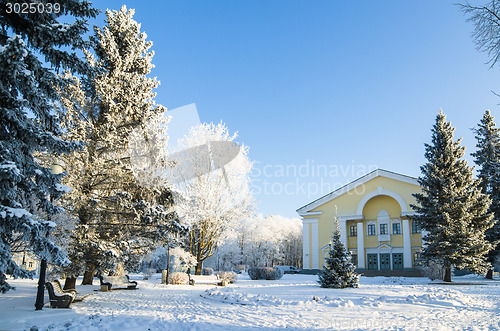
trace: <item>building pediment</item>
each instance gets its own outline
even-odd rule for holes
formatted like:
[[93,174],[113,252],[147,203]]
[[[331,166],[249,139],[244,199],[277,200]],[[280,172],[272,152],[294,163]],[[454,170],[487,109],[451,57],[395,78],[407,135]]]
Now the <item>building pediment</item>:
[[356,211],[356,215],[361,215],[364,205],[372,198],[378,195],[387,195],[395,199],[400,204],[402,213],[406,213],[409,212],[404,199],[396,192],[380,187],[375,190],[370,192],[366,192],[362,189],[366,183],[378,177],[388,178],[393,180],[418,186],[418,182],[417,178],[412,177],[396,173],[381,169],[377,169],[354,181],[345,185],[338,189],[302,207],[296,210],[301,217],[310,216],[315,216],[322,212],[315,209],[325,204],[346,194],[359,191],[358,195],[363,195]]
[[383,243],[384,244],[380,244],[378,247],[379,251],[381,249],[392,249],[392,248],[389,244]]

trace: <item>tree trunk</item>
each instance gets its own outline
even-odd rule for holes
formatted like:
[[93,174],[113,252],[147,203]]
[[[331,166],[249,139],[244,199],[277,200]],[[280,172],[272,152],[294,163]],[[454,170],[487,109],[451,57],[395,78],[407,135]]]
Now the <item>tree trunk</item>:
[[486,274],[485,279],[493,279],[493,269],[488,269],[487,273]]
[[88,267],[88,268],[84,273],[82,284],[83,285],[93,285],[93,279],[94,275],[95,267],[91,266],[93,267]]
[[451,267],[446,267],[445,269],[444,282],[451,282]]
[[66,290],[71,289],[75,289],[76,283],[77,278],[75,277],[67,277],[65,281],[64,288],[62,289]]
[[202,263],[203,263],[202,261],[198,261],[198,262],[197,266],[196,264],[195,275],[201,275],[202,271]]

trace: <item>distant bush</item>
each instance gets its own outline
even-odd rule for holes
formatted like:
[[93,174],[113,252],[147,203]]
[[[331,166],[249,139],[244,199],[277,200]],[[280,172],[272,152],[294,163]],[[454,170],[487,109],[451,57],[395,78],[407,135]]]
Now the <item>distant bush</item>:
[[204,267],[202,270],[202,275],[213,275],[214,271],[213,269],[208,267]]
[[186,285],[188,282],[189,278],[187,274],[183,272],[177,272],[170,274],[169,281],[170,284],[177,285]]
[[255,267],[257,268],[252,268],[248,269],[248,273],[249,277],[253,280],[276,280],[282,278],[283,274],[283,270],[281,270],[276,268],[264,267]]
[[237,270],[243,272],[246,270],[246,266],[242,264],[238,264],[240,265],[235,265],[234,268],[234,270]]
[[227,281],[229,283],[233,283],[236,281],[237,277],[236,273],[231,271],[228,271],[224,272],[218,272],[217,275],[219,279],[223,281]]

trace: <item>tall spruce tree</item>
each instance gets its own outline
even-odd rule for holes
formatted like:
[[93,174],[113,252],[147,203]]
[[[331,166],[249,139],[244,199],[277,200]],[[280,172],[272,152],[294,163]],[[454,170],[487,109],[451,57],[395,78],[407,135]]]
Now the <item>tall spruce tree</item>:
[[422,229],[428,232],[423,238],[425,242],[420,257],[421,262],[425,265],[432,261],[443,266],[445,270],[444,281],[451,282],[451,271],[454,266],[460,269],[466,268],[477,273],[485,272],[488,266],[484,258],[491,248],[491,244],[485,239],[485,231],[493,225],[493,215],[489,210],[491,199],[480,191],[480,180],[473,178],[473,168],[468,166],[466,160],[463,159],[465,148],[460,145],[461,139],[453,141],[454,128],[446,121],[446,117],[441,110],[436,118],[436,122],[432,130],[432,144],[425,144],[425,156],[428,162],[421,167],[422,176],[418,180],[423,192],[414,195],[418,204],[411,207],[418,213],[414,217],[414,221],[418,221]]
[[[494,225],[486,231],[486,239],[491,243],[493,248],[488,254],[488,262],[493,263],[500,253],[500,166],[500,131],[496,126],[494,122],[494,118],[491,114],[488,109],[475,130],[477,142],[477,152],[470,154],[475,157],[474,161],[479,167],[479,172],[478,176],[481,180],[480,187],[483,193],[489,195],[492,201],[490,206],[490,210],[494,215]],[[491,267],[487,273],[486,278],[493,279],[493,270]]]
[[340,239],[340,233],[337,229],[333,234],[329,252],[325,261],[325,266],[319,275],[318,283],[325,288],[335,288],[358,287],[359,275],[355,271],[355,266],[351,262],[351,256]]
[[[99,11],[92,8],[90,3],[85,1],[63,0],[57,2],[59,10],[55,11],[54,2],[38,1],[44,8],[53,7],[51,13],[47,10],[24,14],[16,12],[9,1],[0,1],[0,188],[0,291],[4,293],[12,287],[6,282],[6,273],[18,277],[28,277],[32,275],[19,267],[12,259],[11,245],[18,239],[26,241],[35,254],[56,264],[66,263],[65,254],[47,238],[48,229],[54,224],[46,219],[34,216],[36,212],[48,216],[56,214],[60,210],[51,202],[60,196],[63,192],[59,183],[60,177],[52,174],[50,169],[39,164],[32,154],[38,151],[49,151],[55,154],[67,153],[78,145],[57,138],[60,133],[58,119],[54,116],[52,103],[58,101],[58,96],[54,88],[66,85],[68,81],[58,76],[56,70],[61,67],[84,75],[89,67],[74,52],[85,44],[80,36],[87,31],[86,18],[95,17]],[[76,18],[73,23],[59,23],[60,16]],[[30,1],[16,1],[25,4],[29,5]]]
[[[95,28],[95,35],[91,38],[95,57],[86,51],[89,63],[96,68],[96,75],[81,83],[73,77],[75,84],[69,89],[59,91],[63,97],[62,106],[64,117],[63,125],[68,136],[80,139],[87,143],[82,150],[73,152],[67,159],[68,174],[63,183],[74,188],[64,202],[78,219],[69,249],[72,266],[67,271],[69,275],[65,287],[72,288],[80,271],[85,268],[83,284],[92,284],[94,272],[104,273],[116,271],[119,264],[133,264],[137,262],[137,257],[151,248],[153,240],[163,240],[172,232],[181,233],[186,230],[177,223],[172,198],[165,182],[157,177],[153,186],[137,180],[137,174],[131,159],[131,137],[139,138],[140,144],[152,143],[151,151],[155,150],[167,140],[166,131],[151,134],[153,123],[166,111],[165,107],[155,104],[153,90],[159,83],[156,79],[147,76],[153,67],[151,61],[154,54],[150,49],[152,42],[146,40],[146,34],[140,31],[140,24],[133,20],[134,10],[123,7],[118,11],[106,11],[107,23],[103,28]],[[157,125],[159,130],[165,129],[165,125]]]

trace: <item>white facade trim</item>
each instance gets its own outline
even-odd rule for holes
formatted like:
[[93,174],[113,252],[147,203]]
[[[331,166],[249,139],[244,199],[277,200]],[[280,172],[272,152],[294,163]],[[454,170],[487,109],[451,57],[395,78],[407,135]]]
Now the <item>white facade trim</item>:
[[318,216],[322,215],[322,211],[310,211],[300,214],[300,216]]
[[302,221],[303,224],[307,224],[318,223],[319,219],[320,218],[303,218]]
[[[319,218],[302,218],[303,228],[303,265],[304,269],[311,269],[318,268],[318,259],[319,243],[318,232],[318,228]],[[310,264],[310,255],[312,255],[312,264]],[[311,240],[309,240],[310,234],[311,232]],[[311,225],[311,231],[310,228],[310,223]]]
[[397,193],[389,190],[383,189],[382,187],[378,187],[378,189],[371,192],[365,195],[361,200],[358,205],[356,214],[362,214],[364,206],[365,206],[368,201],[372,198],[376,196],[384,195],[389,196],[393,198],[397,201],[401,208],[402,213],[407,211],[407,207],[405,202],[403,198]]
[[310,269],[309,258],[310,249],[309,232],[309,223],[303,221],[303,268],[306,269]]
[[[377,236],[378,234],[378,240],[379,242],[384,241],[389,241],[391,240],[389,227],[390,219],[388,212],[385,210],[380,210],[377,217],[378,229]],[[386,233],[382,235],[381,226],[383,223],[386,227]]]
[[410,229],[409,220],[405,218],[402,222],[403,242],[403,267],[406,268],[412,268],[412,263],[411,244]]
[[389,252],[392,251],[392,247],[390,245],[386,244],[382,244],[377,247],[379,252],[386,252],[388,250]]
[[[302,216],[306,214],[317,207],[322,205],[364,184],[373,179],[380,176],[411,184],[419,186],[417,178],[412,177],[396,173],[381,169],[377,169],[358,179],[352,182],[347,184],[340,188],[310,203],[298,209],[297,208],[297,213]],[[362,214],[362,212],[357,212],[357,214]]]
[[319,269],[319,233],[318,229],[319,223],[317,220],[315,222],[311,222],[311,231],[312,237],[311,235],[312,243],[311,247],[312,253],[311,251],[312,257],[312,264],[311,268],[314,269]]
[[340,239],[342,243],[346,249],[348,248],[347,235],[347,229],[346,220],[341,218],[339,220],[339,225]]
[[348,215],[344,216],[340,216],[337,218],[344,220],[344,221],[357,220],[364,220],[364,215]]
[[[392,221],[391,219],[390,230],[391,235],[402,235],[402,230],[401,225],[402,227],[401,220],[399,219],[393,219]],[[399,234],[395,234],[393,230],[394,230],[393,228],[393,224],[400,224],[400,232]]]
[[358,268],[363,269],[365,268],[365,256],[364,241],[363,224],[364,223],[361,222],[357,223],[357,240],[358,260]]
[[367,232],[366,236],[369,237],[367,236],[371,236],[373,235],[368,235],[368,225],[374,225],[375,227],[375,234],[372,236],[377,236],[378,232],[377,225],[375,221],[373,220],[371,220],[367,222]]

